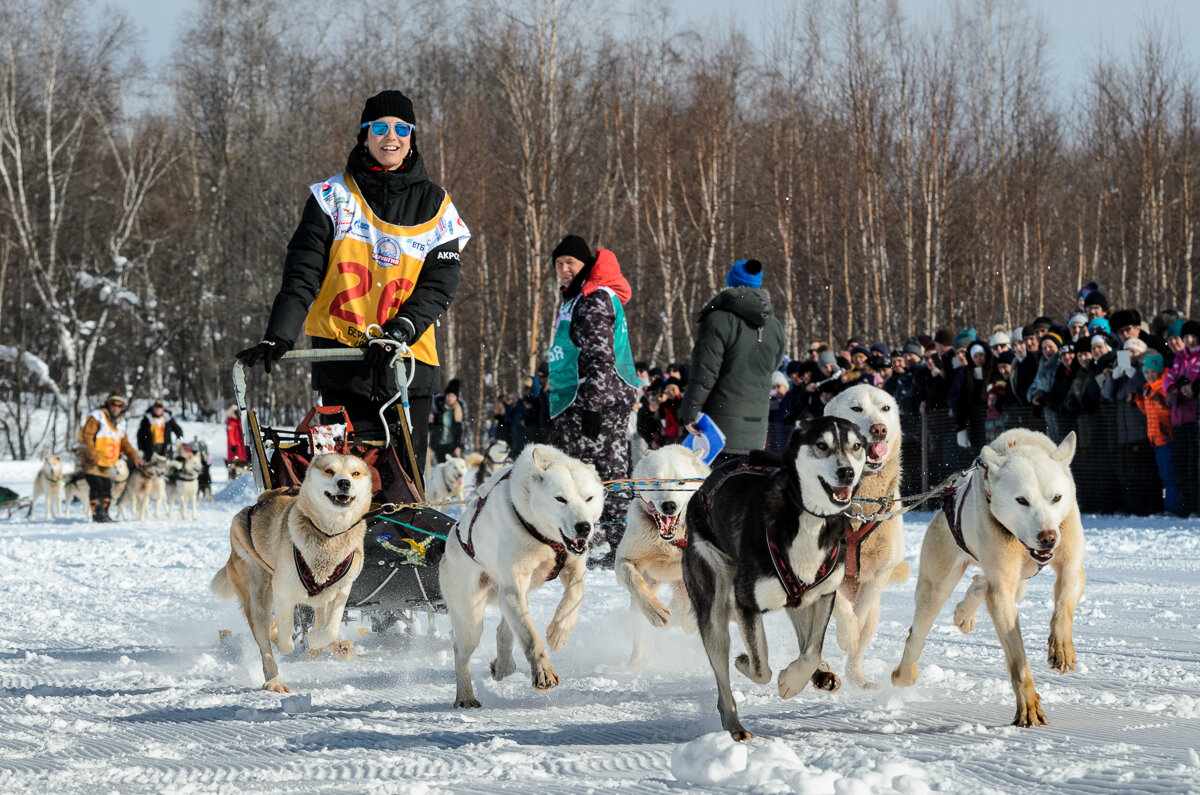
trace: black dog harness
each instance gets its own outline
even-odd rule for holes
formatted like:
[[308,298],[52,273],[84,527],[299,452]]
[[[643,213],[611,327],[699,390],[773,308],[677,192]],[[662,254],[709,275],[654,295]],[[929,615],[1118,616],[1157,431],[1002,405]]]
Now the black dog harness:
[[[966,544],[962,529],[962,516],[967,496],[973,483],[973,476],[967,480],[955,507],[956,498],[959,494],[956,486],[947,487],[943,501],[942,510],[947,520],[951,534],[959,548],[965,552],[973,559],[978,561],[978,557],[974,554]],[[1035,576],[1049,563],[1034,560],[1038,568],[1030,577]],[[1011,536],[1016,539],[1014,534],[992,516],[992,520]],[[991,495],[985,490],[985,499],[990,505]],[[984,467],[985,477],[987,471]]]
[[[796,607],[808,591],[825,581],[835,572],[842,557],[842,540],[838,541],[818,569],[812,582],[804,582],[795,574],[786,555],[774,539],[770,537],[769,531],[764,530],[765,539],[772,564],[787,596],[786,606]],[[736,475],[750,474],[758,476],[769,476],[779,469],[775,467],[749,464],[746,458],[738,466],[733,468],[709,487],[707,483],[703,484],[697,492],[706,513],[712,516],[713,494],[719,490],[728,479]]]
[[[547,538],[542,535],[520,514],[515,505],[512,505],[513,512],[524,529],[536,540],[552,549],[555,553],[555,563],[545,582],[552,581],[558,577],[567,560],[568,553],[564,544]],[[462,540],[460,532],[460,524],[455,525],[455,534],[461,547],[471,559],[475,561],[475,553],[472,536],[474,523],[490,496],[501,482],[509,478],[513,472],[511,468],[498,479],[493,487],[489,492],[478,499],[477,506],[468,525],[468,537],[466,543]]]

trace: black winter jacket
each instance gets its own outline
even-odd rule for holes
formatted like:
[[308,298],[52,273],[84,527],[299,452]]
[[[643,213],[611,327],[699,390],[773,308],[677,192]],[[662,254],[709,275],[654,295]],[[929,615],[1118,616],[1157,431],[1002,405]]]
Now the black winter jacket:
[[[334,237],[333,223],[314,196],[309,195],[300,222],[289,243],[280,290],[276,296],[264,338],[279,340],[293,346],[303,329],[305,319],[325,277],[329,253]],[[346,169],[357,183],[365,200],[378,218],[393,225],[411,226],[427,222],[436,215],[446,191],[429,180],[422,158],[415,149],[400,170],[381,171],[361,145],[349,154]],[[455,295],[460,277],[459,240],[452,241],[428,252],[411,295],[384,330],[405,329],[411,322],[417,339],[446,312]],[[395,394],[393,375],[386,366],[369,370],[361,362],[341,363],[315,363],[312,368],[312,386],[319,391],[349,392],[372,401],[383,402]],[[431,397],[438,389],[437,368],[418,362],[415,377],[408,390],[412,397]],[[344,348],[340,342],[323,338],[312,338],[313,348]]]

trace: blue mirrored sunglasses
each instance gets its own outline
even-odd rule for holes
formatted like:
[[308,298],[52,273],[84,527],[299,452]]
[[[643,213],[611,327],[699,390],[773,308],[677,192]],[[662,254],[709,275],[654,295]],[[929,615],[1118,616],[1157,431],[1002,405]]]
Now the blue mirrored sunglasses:
[[[369,127],[371,133],[377,136],[382,136],[386,135],[389,129],[389,123],[381,121],[362,123],[361,127]],[[398,122],[393,125],[396,136],[403,138],[409,136],[415,128],[415,125],[403,122]]]

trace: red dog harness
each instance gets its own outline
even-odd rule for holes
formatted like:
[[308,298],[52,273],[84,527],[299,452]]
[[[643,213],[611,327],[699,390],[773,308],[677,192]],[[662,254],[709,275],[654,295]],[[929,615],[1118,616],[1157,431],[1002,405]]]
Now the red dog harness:
[[335,568],[328,579],[322,583],[317,582],[315,576],[307,564],[298,548],[293,544],[293,556],[298,576],[306,591],[310,597],[316,596],[326,589],[334,585],[348,573],[352,565],[354,558],[354,551]]
[[[555,564],[545,581],[550,582],[558,577],[567,560],[567,551],[565,546],[561,543],[544,537],[525,519],[513,504],[512,509],[521,525],[533,538],[552,549],[555,553]],[[471,559],[475,561],[475,553],[472,536],[474,523],[491,494],[499,485],[503,481],[509,478],[513,472],[511,468],[498,479],[493,487],[489,492],[478,499],[477,506],[468,525],[468,537],[466,543],[462,540],[460,532],[460,525],[455,525],[455,534],[461,547]]]

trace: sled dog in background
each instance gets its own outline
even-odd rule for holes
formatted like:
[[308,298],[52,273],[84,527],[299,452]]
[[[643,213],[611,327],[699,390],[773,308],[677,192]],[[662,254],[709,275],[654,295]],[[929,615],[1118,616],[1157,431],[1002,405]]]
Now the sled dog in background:
[[723,726],[738,742],[752,737],[740,722],[731,686],[729,667],[731,611],[741,631],[747,652],[738,656],[734,664],[743,675],[760,685],[771,680],[762,614],[785,608],[796,632],[801,655],[778,674],[778,691],[785,700],[797,694],[812,680],[819,689],[834,690],[840,685],[834,673],[819,670],[824,637],[842,575],[848,521],[844,514],[859,482],[866,459],[866,440],[853,424],[840,418],[822,417],[800,423],[791,435],[783,458],[761,452],[717,466],[689,502],[687,514],[689,541],[682,558],[683,577],[694,608],[702,640],[717,681],[717,706]]
[[131,471],[124,491],[118,504],[118,509],[123,512],[127,503],[132,517],[138,520],[146,520],[150,501],[155,500],[153,517],[158,519],[166,502],[166,491],[164,473],[169,462],[164,456],[155,453],[142,466]]
[[[683,579],[681,557],[688,543],[686,513],[687,504],[698,484],[669,484],[652,482],[636,490],[626,514],[626,530],[616,551],[615,566],[617,581],[631,594],[631,610],[639,610],[654,627],[663,627],[674,621],[690,633],[697,629]],[[711,470],[704,462],[704,450],[690,450],[680,445],[670,445],[642,455],[632,473],[632,479],[655,481],[705,479]],[[635,625],[632,664],[640,664],[644,658],[641,625]],[[656,592],[662,584],[670,584],[673,594],[670,609],[658,599]]]
[[[64,482],[64,499],[65,505],[64,518],[69,518],[71,505],[74,500],[78,500],[81,505],[83,517],[86,521],[91,522],[93,517],[90,505],[90,491],[87,481],[82,473],[77,472]],[[111,500],[114,507],[127,486],[130,475],[129,467],[124,458],[119,458],[115,464],[103,471],[112,484]],[[120,516],[119,506],[115,516]]]
[[[574,628],[583,597],[587,542],[601,514],[605,491],[595,469],[545,444],[528,445],[513,465],[485,482],[465,511],[439,565],[441,588],[455,635],[456,707],[480,707],[471,683],[470,660],[482,634],[485,604],[498,599],[502,617],[497,632],[497,652],[490,671],[497,681],[516,671],[512,650],[514,633],[530,665],[534,688],[548,691],[560,683],[545,648],[556,651],[564,645]],[[561,578],[564,594],[546,631],[545,646],[533,625],[528,608],[528,592],[555,578]]]
[[468,455],[466,459],[468,468],[471,474],[468,488],[476,488],[481,485],[492,475],[511,462],[509,444],[503,440],[494,440],[488,446],[483,454],[475,453]]
[[220,597],[238,599],[261,654],[265,681],[262,689],[280,693],[291,691],[279,678],[279,669],[270,646],[272,642],[285,655],[295,650],[292,636],[294,607],[303,604],[315,609],[315,628],[307,635],[310,654],[325,648],[336,656],[354,657],[352,641],[338,641],[337,635],[351,587],[363,566],[364,516],[370,505],[373,479],[364,461],[354,456],[334,453],[318,456],[310,463],[298,493],[283,488],[265,492],[255,506],[244,508],[235,515],[231,527],[231,552],[227,563],[214,577],[210,587]]
[[[877,684],[866,679],[862,671],[863,656],[877,629],[883,587],[890,583],[900,583],[907,579],[911,569],[905,561],[901,517],[879,521],[852,521],[847,539],[846,570],[834,607],[837,643],[847,654],[845,677],[859,688],[876,688]],[[866,461],[856,497],[867,516],[881,512],[885,505],[877,500],[900,498],[901,458],[901,431],[898,407],[893,397],[877,387],[859,383],[840,393],[826,405],[824,416],[839,417],[854,423],[867,442]]]
[[427,501],[434,502],[450,499],[460,499],[465,485],[468,472],[468,462],[463,458],[448,455],[444,461],[433,466],[427,470],[425,487],[425,496]]
[[[33,494],[26,517],[32,517],[37,500],[42,497],[45,501],[45,519],[56,519],[63,515],[64,487],[63,465],[60,457],[55,455],[49,455],[45,459],[35,478],[33,486]],[[84,504],[88,504],[85,497]]]
[[933,621],[969,565],[978,565],[984,573],[976,575],[954,613],[954,622],[964,634],[973,630],[977,609],[985,600],[1003,650],[1017,704],[1014,725],[1026,727],[1047,724],[1034,684],[1020,629],[1017,604],[1024,594],[1027,580],[1049,564],[1056,573],[1054,608],[1050,624],[1048,664],[1060,674],[1075,669],[1076,659],[1072,636],[1074,612],[1084,589],[1084,537],[1069,466],[1077,444],[1073,431],[1057,447],[1046,435],[1023,429],[1008,430],[982,449],[977,469],[964,478],[929,525],[922,547],[915,596],[915,612],[901,661],[891,675],[894,685],[911,686],[918,679],[918,661]]
[[203,470],[203,463],[199,453],[181,445],[178,456],[167,463],[165,471],[166,518],[170,518],[171,510],[177,501],[179,505],[181,519],[187,519],[187,509],[190,503],[192,521],[198,519],[197,504],[199,492],[199,479]]

